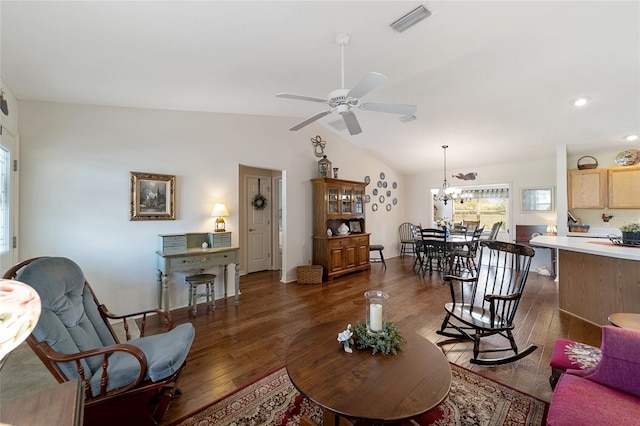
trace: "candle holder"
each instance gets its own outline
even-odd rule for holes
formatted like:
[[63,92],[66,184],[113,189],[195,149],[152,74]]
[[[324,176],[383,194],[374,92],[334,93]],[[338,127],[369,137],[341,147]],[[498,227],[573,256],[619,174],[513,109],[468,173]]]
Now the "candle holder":
[[366,309],[366,325],[367,333],[372,334],[376,334],[384,332],[386,330],[387,320],[387,303],[389,295],[381,291],[373,290],[364,293]]

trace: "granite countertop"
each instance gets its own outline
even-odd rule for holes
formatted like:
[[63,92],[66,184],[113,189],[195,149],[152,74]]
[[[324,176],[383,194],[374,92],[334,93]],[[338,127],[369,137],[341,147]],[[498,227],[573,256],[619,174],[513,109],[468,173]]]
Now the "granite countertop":
[[594,238],[567,236],[552,236],[542,235],[532,239],[530,243],[540,246],[590,254],[610,257],[623,259],[640,261],[640,246],[634,247],[629,247],[617,245],[604,238]]

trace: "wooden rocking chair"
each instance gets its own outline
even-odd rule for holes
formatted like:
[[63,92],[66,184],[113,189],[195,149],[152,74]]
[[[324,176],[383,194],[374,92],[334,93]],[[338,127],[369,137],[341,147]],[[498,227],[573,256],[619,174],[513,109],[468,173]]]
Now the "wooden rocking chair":
[[[177,381],[194,339],[194,327],[191,323],[182,324],[174,328],[168,313],[158,309],[121,316],[117,316],[109,312],[105,306],[99,303],[78,265],[68,259],[59,257],[42,257],[27,260],[9,269],[4,275],[4,279],[16,279],[29,285],[37,291],[42,301],[42,312],[37,326],[27,339],[27,343],[60,384],[77,378],[83,383],[85,398],[84,423],[92,425],[112,425],[116,424],[155,425],[160,422],[172,398],[178,394]],[[148,315],[158,315],[167,322],[168,332],[145,337],[145,324]],[[131,340],[127,320],[135,316],[143,318],[140,329],[141,337]],[[120,343],[110,323],[109,319],[123,321],[127,342]]]
[[[452,302],[445,304],[446,315],[441,327],[436,333],[453,339],[437,342],[438,346],[470,340],[474,343],[472,363],[483,365],[498,365],[515,361],[530,355],[537,347],[532,345],[521,351],[517,347],[513,334],[515,315],[522,296],[534,251],[530,246],[494,241],[480,241],[481,248],[478,273],[471,277],[460,277],[449,275],[443,277],[450,287]],[[494,335],[500,335],[508,340],[510,347],[487,347],[480,349],[481,339]],[[480,353],[507,351],[513,353],[500,358],[481,358]]]

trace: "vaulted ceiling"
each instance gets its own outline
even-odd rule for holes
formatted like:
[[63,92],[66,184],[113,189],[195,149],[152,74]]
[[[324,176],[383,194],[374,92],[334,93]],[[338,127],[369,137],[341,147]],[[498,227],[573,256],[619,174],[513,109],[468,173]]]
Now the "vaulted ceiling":
[[[176,110],[218,112],[291,117],[291,126],[327,108],[318,103],[276,98],[278,91],[323,98],[341,86],[340,48],[335,41],[337,34],[348,33],[351,41],[345,48],[345,87],[352,87],[371,70],[385,74],[389,80],[366,95],[362,100],[417,105],[416,121],[401,123],[398,115],[356,110],[363,132],[353,137],[328,125],[338,117],[335,113],[316,121],[326,129],[308,128],[298,131],[304,144],[319,131],[327,142],[337,133],[403,173],[442,168],[442,144],[450,145],[447,155],[450,167],[484,166],[553,156],[557,145],[567,145],[570,152],[638,148],[638,143],[623,140],[626,135],[640,132],[640,9],[638,1],[434,1],[421,3],[413,1],[171,1],[75,2],[1,1],[1,75],[18,99]],[[394,32],[389,24],[422,4],[433,14],[404,33]],[[588,95],[592,102],[581,108],[573,107],[572,99]]]

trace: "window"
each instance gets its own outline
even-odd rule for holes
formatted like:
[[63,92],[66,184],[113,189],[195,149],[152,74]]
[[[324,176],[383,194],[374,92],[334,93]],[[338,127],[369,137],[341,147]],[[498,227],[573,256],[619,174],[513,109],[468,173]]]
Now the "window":
[[465,221],[480,221],[480,227],[484,227],[487,232],[491,227],[495,222],[503,222],[501,229],[508,229],[507,220],[507,216],[509,201],[509,189],[505,187],[491,187],[493,188],[471,189],[464,189],[461,198],[454,201],[453,208],[453,221],[457,223]]
[[9,250],[10,232],[9,219],[10,189],[9,185],[10,179],[10,161],[9,152],[2,146],[0,146],[0,253],[5,253]]

